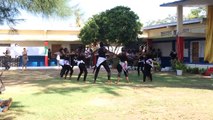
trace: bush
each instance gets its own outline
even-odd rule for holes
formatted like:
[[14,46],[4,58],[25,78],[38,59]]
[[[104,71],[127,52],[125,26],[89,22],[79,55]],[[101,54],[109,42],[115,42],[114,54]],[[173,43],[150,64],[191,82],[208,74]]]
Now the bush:
[[187,69],[186,65],[182,62],[177,60],[174,61],[175,66],[175,70],[181,70],[185,71]]

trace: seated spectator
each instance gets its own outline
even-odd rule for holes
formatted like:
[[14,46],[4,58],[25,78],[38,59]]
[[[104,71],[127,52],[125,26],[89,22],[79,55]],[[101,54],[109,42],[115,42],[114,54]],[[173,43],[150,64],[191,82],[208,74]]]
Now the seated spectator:
[[12,98],[7,99],[9,100],[0,100],[0,112],[6,112],[10,107],[12,103]]

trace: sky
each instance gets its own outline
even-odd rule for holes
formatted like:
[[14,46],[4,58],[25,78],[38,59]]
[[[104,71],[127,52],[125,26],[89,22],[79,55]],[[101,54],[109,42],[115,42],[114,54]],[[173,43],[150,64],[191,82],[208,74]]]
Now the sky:
[[[78,5],[79,8],[83,14],[82,19],[83,22],[86,22],[88,19],[94,15],[104,11],[108,10],[117,6],[123,6],[128,7],[138,15],[140,19],[141,23],[145,24],[149,21],[155,20],[162,19],[166,18],[169,15],[176,15],[176,8],[174,7],[160,7],[160,4],[176,1],[174,0],[71,0],[70,4],[73,6]],[[65,19],[58,19],[54,18],[50,19],[47,20],[37,16],[33,16],[26,13],[25,12],[22,16],[22,17],[27,20],[21,24],[17,25],[17,27],[22,27],[22,28],[31,26],[31,27],[39,29],[42,28],[54,28],[58,29],[60,28],[65,29],[69,29],[69,27],[75,26],[75,21],[74,17],[69,18]],[[184,8],[184,14],[188,14],[189,10],[188,8]]]
[[150,20],[153,20],[161,18],[164,18],[169,15],[167,14],[175,15],[176,11],[176,8],[172,7],[160,7],[160,4],[170,2],[176,1],[174,0],[72,0],[74,4],[75,3],[78,4],[80,9],[82,9],[83,13],[85,13],[85,18],[91,17],[93,15],[104,11],[120,5],[128,7],[137,14],[142,22],[146,22]]

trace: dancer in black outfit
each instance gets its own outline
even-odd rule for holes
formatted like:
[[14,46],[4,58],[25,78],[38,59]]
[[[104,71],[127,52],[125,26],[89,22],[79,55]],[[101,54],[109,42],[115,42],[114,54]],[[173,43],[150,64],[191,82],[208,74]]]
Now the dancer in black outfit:
[[74,67],[77,63],[75,62],[76,54],[74,50],[71,50],[70,54],[69,54],[70,68],[70,80],[74,71],[73,69]]
[[153,66],[153,61],[151,57],[151,55],[147,55],[147,57],[145,59],[144,69],[143,82],[147,81],[146,80],[146,77],[149,77],[152,82],[152,76],[151,69]]
[[70,72],[70,78],[71,78],[73,71],[73,70],[70,63],[70,54],[67,48],[64,48],[65,55],[64,56],[64,70],[62,74],[63,74],[62,77],[65,73],[65,77],[64,78],[66,79],[69,72]]
[[63,48],[60,48],[59,50],[60,56],[59,65],[63,66],[62,67],[61,71],[60,72],[60,76],[62,79],[65,72],[64,60],[65,58],[65,53]]
[[95,68],[96,68],[94,78],[94,82],[95,84],[100,68],[102,64],[107,72],[108,80],[110,83],[111,81],[110,79],[111,75],[111,71],[108,64],[106,60],[106,56],[107,50],[104,46],[104,45],[101,41],[100,44],[100,48],[98,50],[98,57],[97,62]]
[[86,82],[87,72],[88,74],[87,69],[87,68],[85,64],[85,56],[83,48],[83,46],[80,46],[77,50],[77,64],[79,68],[80,71],[78,75],[77,81],[79,81],[80,78],[83,72],[84,72],[84,77],[83,81]]
[[140,76],[140,72],[141,70],[143,74],[144,72],[144,63],[146,62],[144,62],[146,51],[144,46],[140,46],[139,50],[138,59],[138,67],[137,68],[138,76]]
[[129,65],[127,65],[128,57],[126,51],[123,47],[122,50],[122,52],[116,56],[119,58],[119,62],[117,66],[118,75],[117,82],[118,84],[120,79],[121,73],[123,70],[124,72],[124,74],[128,83],[129,83],[128,74],[128,70],[127,66]]
[[138,76],[140,76],[140,72],[141,70],[143,74],[144,72],[144,66],[145,62],[144,58],[145,60],[144,55],[140,55],[139,58],[137,72],[138,70]]

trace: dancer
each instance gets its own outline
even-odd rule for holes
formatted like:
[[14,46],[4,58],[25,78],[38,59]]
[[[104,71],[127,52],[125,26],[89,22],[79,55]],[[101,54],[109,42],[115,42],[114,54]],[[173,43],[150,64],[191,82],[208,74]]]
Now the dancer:
[[140,72],[141,70],[143,74],[144,72],[144,67],[145,61],[146,49],[144,45],[143,45],[139,47],[138,61],[138,67],[137,68],[138,76],[140,76]]
[[[70,63],[70,54],[67,48],[64,48],[64,54],[65,52],[64,57],[64,69],[62,73],[62,77],[65,73],[65,77],[64,78],[66,79],[69,72],[72,73],[73,73],[73,70]],[[72,75],[72,74],[71,73],[71,75]],[[71,76],[70,77],[71,79]]]
[[142,61],[143,63],[142,59],[143,61],[142,53],[143,55],[142,46],[140,46],[139,49],[139,51],[137,55],[138,62],[137,67],[138,76],[140,76],[140,72],[142,65]]
[[152,76],[151,69],[153,66],[153,61],[150,54],[147,54],[147,57],[145,59],[144,72],[143,78],[143,82],[147,81],[146,80],[146,77],[149,77],[152,82]]
[[96,81],[100,68],[102,64],[107,72],[108,80],[108,82],[111,82],[110,78],[111,76],[111,71],[108,64],[106,60],[106,53],[108,52],[106,48],[104,46],[103,42],[100,42],[100,48],[96,51],[98,51],[98,57],[96,65],[94,69],[95,73],[94,78],[94,83],[96,83]]
[[62,66],[62,68],[60,72],[60,76],[62,79],[65,72],[65,70],[66,70],[64,65],[65,61],[64,58],[65,60],[65,55],[64,48],[60,48],[59,51],[60,58],[59,63],[60,66]]
[[73,69],[74,67],[77,63],[75,62],[76,54],[74,50],[72,48],[71,51],[69,55],[70,67],[70,80],[74,71]]
[[88,74],[87,69],[85,62],[85,58],[86,60],[83,48],[83,46],[81,46],[77,49],[76,54],[77,52],[77,64],[79,68],[80,71],[78,75],[77,81],[79,81],[80,78],[83,72],[84,72],[84,77],[83,81],[86,82],[87,72]]
[[118,85],[120,78],[122,70],[123,72],[124,70],[124,74],[128,83],[129,83],[128,72],[128,68],[127,67],[128,65],[127,64],[128,58],[125,48],[122,48],[122,52],[116,56],[119,58],[119,62],[117,66],[118,76],[117,81],[117,83]]

